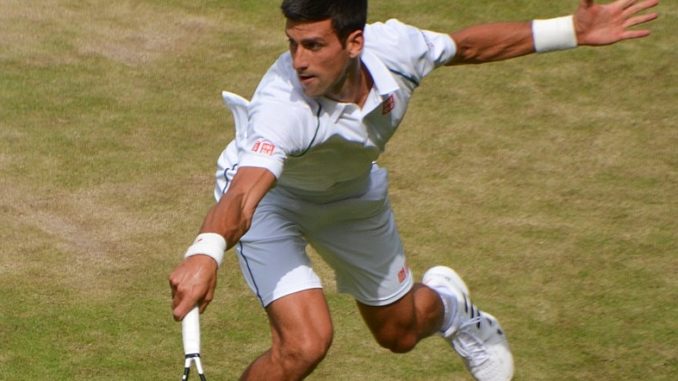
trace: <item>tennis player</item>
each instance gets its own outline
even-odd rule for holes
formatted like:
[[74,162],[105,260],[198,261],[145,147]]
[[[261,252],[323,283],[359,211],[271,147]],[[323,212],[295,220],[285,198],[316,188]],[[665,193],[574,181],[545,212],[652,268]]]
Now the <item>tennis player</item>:
[[532,53],[569,49],[582,45],[605,45],[649,35],[649,31],[631,28],[657,18],[656,13],[642,13],[658,4],[658,0],[619,0],[602,5],[582,0],[573,15],[528,22],[483,24],[446,34],[419,29],[395,20],[366,25],[367,0],[283,0],[282,5],[289,48],[266,72],[248,105],[244,130],[219,158],[215,205],[208,213],[197,238],[170,277],[174,318],[180,320],[197,303],[203,311],[213,297],[218,272],[225,250],[235,247],[245,279],[268,315],[272,332],[272,345],[243,372],[242,380],[298,380],[308,376],[328,352],[333,336],[332,322],[321,284],[304,250],[310,243],[335,271],[338,289],[353,296],[363,319],[379,344],[395,353],[410,352],[421,339],[438,334],[451,344],[476,380],[511,380],[515,368],[506,335],[496,318],[472,304],[466,285],[453,269],[442,266],[431,267],[417,283],[408,267],[387,195],[388,173],[375,162],[404,117],[412,93],[435,68],[508,59]]

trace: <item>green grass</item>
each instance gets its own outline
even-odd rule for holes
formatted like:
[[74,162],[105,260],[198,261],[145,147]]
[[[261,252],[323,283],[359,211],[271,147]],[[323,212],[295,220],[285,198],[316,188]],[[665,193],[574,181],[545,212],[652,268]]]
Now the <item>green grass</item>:
[[[30,1],[0,0],[0,220],[0,380],[138,379],[155,380],[177,379],[183,362],[179,326],[170,317],[168,275],[195,234],[211,201],[214,160],[232,135],[232,123],[218,96],[222,88],[250,96],[263,72],[286,47],[277,1]],[[672,380],[678,372],[678,222],[678,86],[675,41],[678,5],[664,1],[651,38],[599,49],[585,48],[494,64],[437,70],[416,92],[408,116],[380,162],[391,170],[391,195],[409,261],[418,277],[433,263],[453,265],[466,279],[477,303],[500,318],[510,338],[516,361],[516,380]],[[373,342],[350,297],[336,293],[331,271],[316,258],[335,320],[335,343],[311,380],[470,380],[462,365],[440,339],[426,340],[411,354],[393,356]],[[236,379],[249,362],[269,345],[266,317],[243,283],[231,252],[221,271],[217,297],[203,318],[203,356],[210,379]],[[391,1],[371,1],[371,21],[396,17],[424,28],[447,31],[484,21],[519,20],[569,13],[576,1]]]

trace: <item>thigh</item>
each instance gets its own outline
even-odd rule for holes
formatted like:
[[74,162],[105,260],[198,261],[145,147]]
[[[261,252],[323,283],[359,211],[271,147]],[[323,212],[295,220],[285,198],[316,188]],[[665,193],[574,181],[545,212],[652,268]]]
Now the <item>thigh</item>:
[[362,196],[324,205],[323,207],[331,222],[325,225],[308,227],[307,237],[309,241],[323,258],[335,270],[338,290],[348,293],[365,305],[380,306],[391,304],[404,296],[412,287],[413,283],[411,274],[407,266],[403,248],[396,224],[394,215],[387,197],[387,178],[385,170],[377,169],[372,172],[369,190]]
[[297,225],[292,218],[288,216],[284,210],[276,206],[267,196],[262,202],[255,213],[250,230],[244,235],[236,246],[236,251],[244,278],[261,303],[265,307],[275,300],[299,291],[318,288],[322,287],[320,280],[313,270],[305,250],[307,243],[301,234]]
[[278,299],[273,302],[266,308],[272,331],[274,347],[289,347],[300,348],[316,346],[327,349],[332,341],[332,326],[329,309],[323,291],[319,289],[312,289],[297,292]]
[[413,282],[391,211],[387,209],[378,215],[367,219],[338,223],[309,235],[309,240],[323,258],[335,271],[338,290],[350,294],[361,303],[374,306],[388,305],[398,300],[411,289]]

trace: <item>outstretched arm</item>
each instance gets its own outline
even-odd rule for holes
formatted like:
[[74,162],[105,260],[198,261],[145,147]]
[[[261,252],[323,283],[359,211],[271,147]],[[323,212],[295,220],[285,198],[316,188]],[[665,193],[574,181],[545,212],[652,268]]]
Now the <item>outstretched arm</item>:
[[268,190],[274,185],[276,178],[271,172],[264,168],[242,167],[238,171],[228,189],[218,203],[212,207],[205,218],[198,237],[187,253],[187,258],[178,265],[170,275],[169,280],[172,291],[172,307],[175,320],[181,320],[197,303],[203,312],[213,297],[217,279],[218,259],[223,256],[223,252],[233,246],[249,229],[255,209]]
[[457,54],[447,65],[474,64],[502,60],[521,56],[539,51],[557,50],[580,45],[588,45],[595,46],[612,44],[623,40],[648,36],[651,32],[646,29],[636,30],[630,28],[657,19],[657,13],[641,13],[659,4],[659,0],[619,0],[606,4],[594,4],[593,0],[580,0],[579,6],[572,17],[547,20],[536,20],[532,22],[480,24],[450,34],[457,45]]

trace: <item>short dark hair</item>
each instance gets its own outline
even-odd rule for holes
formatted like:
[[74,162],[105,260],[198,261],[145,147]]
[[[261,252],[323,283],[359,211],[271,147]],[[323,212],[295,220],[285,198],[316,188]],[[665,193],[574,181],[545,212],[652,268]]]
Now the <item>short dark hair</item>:
[[363,30],[365,26],[367,17],[367,0],[283,0],[281,7],[282,12],[287,19],[291,21],[320,21],[328,19],[332,20],[332,26],[340,41],[344,43],[349,34],[356,30]]

